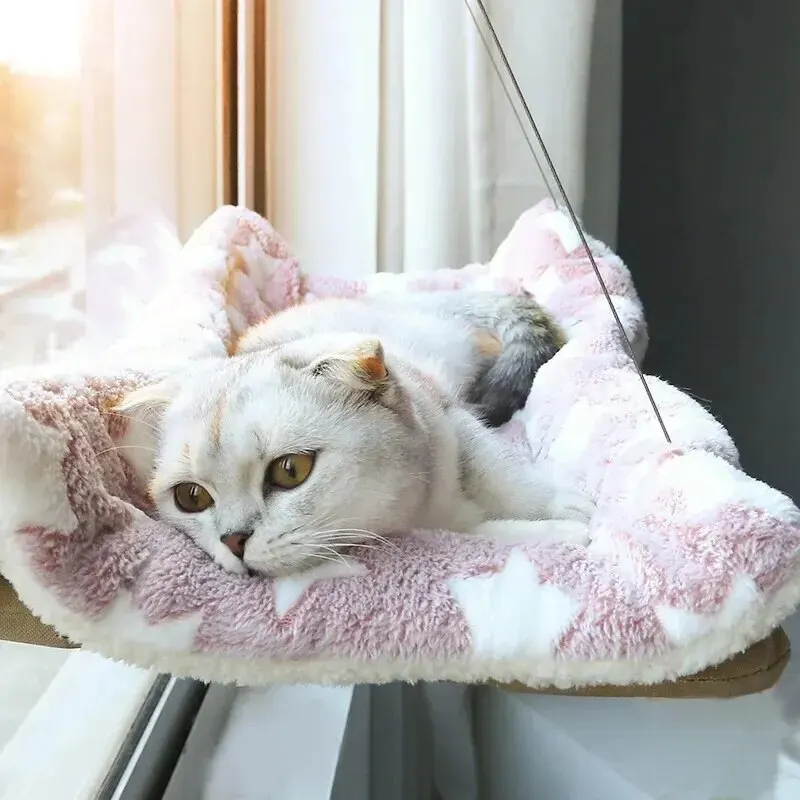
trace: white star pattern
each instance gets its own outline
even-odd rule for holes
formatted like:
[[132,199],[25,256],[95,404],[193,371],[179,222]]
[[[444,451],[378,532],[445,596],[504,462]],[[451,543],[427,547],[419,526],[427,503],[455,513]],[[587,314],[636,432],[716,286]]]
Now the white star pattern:
[[[562,430],[551,445],[549,456],[552,462],[556,464],[576,464],[588,449],[596,426],[603,415],[608,413],[606,409],[593,407],[586,400],[578,400],[573,406],[564,422]],[[533,421],[528,421],[526,428],[529,438],[533,439],[536,434],[536,430],[527,430],[533,425]]]
[[582,245],[581,239],[570,218],[558,209],[541,214],[539,224],[557,235],[565,251],[569,254]]
[[138,645],[148,645],[175,652],[193,650],[196,636],[204,616],[200,611],[174,619],[163,619],[154,624],[149,622],[128,592],[120,592],[114,602],[96,623],[93,634],[111,638],[119,635],[119,630],[125,630],[125,639]]
[[33,419],[21,403],[0,393],[0,429],[4,438],[0,450],[0,501],[3,509],[2,528],[10,531],[22,525],[37,525],[47,528],[60,528],[71,532],[78,524],[70,503],[64,483],[62,464],[69,445],[64,434]]
[[546,304],[547,302],[554,293],[564,285],[558,274],[554,267],[548,267],[536,281],[522,279],[525,290],[533,293],[539,303]]
[[753,579],[749,576],[741,574],[733,579],[731,590],[719,611],[714,614],[695,613],[665,605],[656,606],[655,612],[671,643],[677,646],[682,646],[705,635],[718,631],[733,629],[745,615],[753,613],[753,608],[758,606],[761,595]]
[[552,654],[559,637],[567,630],[581,605],[558,587],[541,584],[535,567],[522,550],[513,550],[501,572],[483,576],[453,579],[449,585],[465,616],[472,636],[475,655],[503,659],[534,658]]
[[317,581],[329,580],[337,578],[364,576],[368,570],[359,562],[350,560],[345,558],[341,561],[327,562],[299,574],[276,579],[273,584],[273,594],[276,614],[280,617],[284,616],[295,604],[306,590]]
[[688,518],[714,511],[732,502],[740,502],[742,489],[740,485],[750,483],[749,479],[737,480],[740,473],[733,467],[714,455],[700,451],[686,453],[679,458],[669,459],[660,466],[657,477],[659,489],[663,487],[663,491],[680,491],[685,505],[685,513]]

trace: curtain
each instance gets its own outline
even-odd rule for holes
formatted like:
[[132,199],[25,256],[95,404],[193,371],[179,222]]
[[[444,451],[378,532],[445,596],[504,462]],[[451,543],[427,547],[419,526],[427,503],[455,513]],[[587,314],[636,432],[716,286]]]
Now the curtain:
[[[400,272],[432,269],[488,259],[520,212],[548,194],[464,0],[273,0],[267,5],[266,172],[267,216],[295,248],[307,271],[353,277],[379,271]],[[592,231],[606,238],[615,226],[618,93],[606,87],[587,127],[590,84],[599,83],[593,72],[613,72],[613,58],[618,59],[618,21],[605,22],[619,1],[597,4],[592,0],[489,0],[485,3],[573,204],[581,211],[588,193],[606,230]],[[587,186],[586,156],[595,141],[606,149],[599,176],[608,188]],[[606,26],[601,51],[591,47],[597,22]]]

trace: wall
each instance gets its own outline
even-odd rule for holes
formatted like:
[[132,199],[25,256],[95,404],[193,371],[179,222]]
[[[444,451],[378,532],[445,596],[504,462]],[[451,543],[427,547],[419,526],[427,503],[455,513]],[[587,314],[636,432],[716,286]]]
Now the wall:
[[800,236],[796,234],[800,200],[800,62],[795,53],[800,27],[800,4],[792,0],[737,0],[722,5],[716,0],[638,0],[626,2],[624,17],[623,125],[618,249],[631,267],[646,308],[652,339],[646,368],[704,398],[737,440],[746,470],[800,499],[798,400],[800,393]]
[[[622,144],[618,249],[631,268],[646,309],[652,339],[645,367],[701,398],[735,437],[745,470],[800,501],[800,313],[800,242],[797,221],[800,210],[800,61],[796,55],[797,33],[800,29],[800,4],[792,0],[734,0],[722,14],[718,0],[627,0],[623,17],[624,62]],[[800,643],[800,614],[785,626],[796,645]],[[800,665],[792,664],[791,680],[800,682]]]
[[622,53],[622,14],[623,0],[603,0],[595,5],[592,30],[587,116],[585,151],[585,181],[581,215],[586,229],[611,247],[616,247],[618,222],[621,121]]

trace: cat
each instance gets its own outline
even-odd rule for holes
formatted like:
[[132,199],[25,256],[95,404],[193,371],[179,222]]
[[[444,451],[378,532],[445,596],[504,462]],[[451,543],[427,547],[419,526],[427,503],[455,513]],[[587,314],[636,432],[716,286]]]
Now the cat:
[[244,333],[231,357],[195,363],[163,382],[133,391],[115,409],[131,419],[130,441],[140,442],[131,459],[147,482],[159,519],[187,534],[230,572],[283,575],[338,557],[344,547],[377,545],[388,533],[418,529],[438,529],[510,539],[585,543],[594,503],[574,489],[553,486],[511,453],[491,428],[508,420],[525,402],[537,369],[563,345],[565,336],[534,299],[482,290],[322,300],[289,308]]

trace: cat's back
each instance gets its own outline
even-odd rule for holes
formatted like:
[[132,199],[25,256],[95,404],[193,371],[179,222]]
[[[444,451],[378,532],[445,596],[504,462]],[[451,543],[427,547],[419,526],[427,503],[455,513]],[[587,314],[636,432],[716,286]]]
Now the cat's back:
[[249,330],[237,344],[236,353],[246,353],[296,343],[301,344],[307,355],[321,356],[335,334],[357,334],[379,338],[388,357],[397,364],[404,363],[414,371],[425,374],[446,392],[459,396],[478,409],[481,418],[493,427],[502,424],[524,405],[539,367],[553,356],[566,340],[560,327],[531,295],[468,290],[422,293],[379,294],[360,298],[334,298],[298,305],[281,312]]
[[[385,349],[401,351],[406,354],[448,357],[453,357],[452,348],[469,341],[473,327],[462,318],[438,313],[438,307],[425,302],[423,295],[359,297],[357,298],[330,298],[297,305],[281,311],[247,331],[237,343],[236,352],[241,353],[270,348],[304,338],[327,333],[357,333],[380,338]],[[471,348],[465,347],[465,353],[471,354]]]
[[236,344],[236,354],[269,349],[305,340],[314,347],[326,341],[326,334],[359,334],[379,338],[388,358],[401,361],[418,372],[429,376],[447,393],[459,395],[465,385],[473,381],[480,367],[474,328],[469,322],[457,316],[439,313],[439,306],[426,301],[424,295],[385,296],[362,298],[330,298],[294,306],[278,313],[246,332]]

